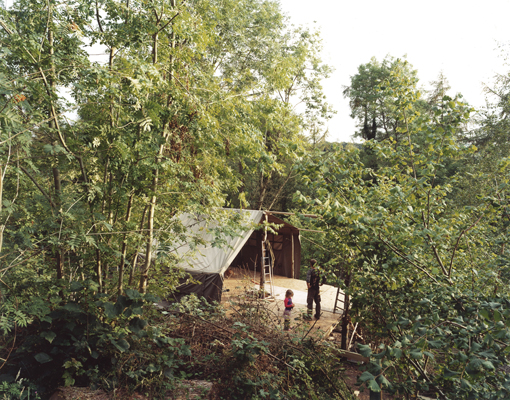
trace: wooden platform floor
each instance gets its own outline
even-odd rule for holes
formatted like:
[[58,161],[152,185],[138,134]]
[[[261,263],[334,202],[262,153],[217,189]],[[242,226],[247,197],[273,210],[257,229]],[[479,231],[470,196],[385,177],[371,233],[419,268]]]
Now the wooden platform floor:
[[[293,301],[295,305],[291,319],[292,321],[291,325],[296,329],[305,330],[312,328],[312,331],[315,336],[328,336],[340,320],[343,306],[344,295],[340,290],[336,313],[333,313],[337,291],[336,287],[329,285],[323,285],[321,288],[321,318],[317,321],[304,321],[301,317],[307,310],[306,300],[307,294],[307,288],[306,281],[279,276],[273,276],[273,283],[274,292],[271,297],[260,301],[264,304],[266,308],[274,314],[276,322],[283,327],[283,321],[284,299],[286,290],[291,289],[294,293]],[[245,271],[233,269],[234,274],[224,280],[223,287],[222,302],[227,308],[231,300],[236,301],[240,300],[244,296],[254,295],[259,289],[260,274],[249,271]],[[269,286],[267,283],[264,291],[269,292]]]

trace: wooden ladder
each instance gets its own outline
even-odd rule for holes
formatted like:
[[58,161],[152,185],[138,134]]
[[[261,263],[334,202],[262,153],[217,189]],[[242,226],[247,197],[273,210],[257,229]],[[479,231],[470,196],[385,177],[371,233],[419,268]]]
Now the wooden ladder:
[[[340,289],[338,286],[337,291],[334,305],[333,312],[334,313],[336,313],[337,310],[342,310],[342,313],[345,307],[345,301],[340,299]],[[340,303],[344,303],[340,306],[338,305],[339,301]],[[344,300],[345,298],[345,293],[344,295]]]
[[268,217],[267,213],[264,213],[265,224],[263,234],[263,238],[260,243],[261,245],[261,261],[260,290],[261,298],[265,298],[266,287],[266,283],[269,283],[269,288],[270,298],[274,299],[273,272],[272,270],[273,268],[275,258],[272,250],[271,245],[268,239],[268,234],[267,229]]
[[274,296],[273,273],[274,256],[272,250],[268,241],[266,241],[264,246],[263,263],[264,285],[264,291],[265,289],[265,284],[269,283],[269,289],[270,297]]

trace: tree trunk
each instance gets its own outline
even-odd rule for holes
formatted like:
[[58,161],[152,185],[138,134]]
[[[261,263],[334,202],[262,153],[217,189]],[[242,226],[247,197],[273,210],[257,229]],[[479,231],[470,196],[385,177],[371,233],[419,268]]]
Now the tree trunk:
[[[126,256],[127,248],[127,234],[124,234],[122,245],[121,254],[121,259],[119,265],[119,269],[118,274],[119,272],[118,283],[118,294],[121,295],[123,290],[124,269],[125,265]],[[132,206],[132,202],[134,194],[131,194],[129,198],[127,208],[125,222],[128,223],[130,219],[131,215]]]
[[260,183],[260,187],[259,198],[257,204],[257,208],[258,210],[262,210],[269,182],[269,178],[264,178],[263,172],[261,172]]
[[[133,283],[134,276],[138,259],[139,250],[139,246],[137,246],[136,251],[133,257],[132,266],[129,279],[128,286],[131,286]],[[141,232],[145,223],[145,216],[148,208],[148,204],[144,209],[141,219],[139,228]]]
[[[56,88],[56,73],[54,61],[54,37],[52,27],[48,26],[48,36],[50,68],[49,81],[50,91],[50,95],[54,95]],[[61,186],[60,173],[58,167],[58,156],[55,161],[56,165],[52,169],[54,181],[54,185],[56,200],[55,202],[57,207],[56,211],[57,215],[61,213]],[[56,267],[57,279],[63,279],[64,273],[64,264],[62,250],[58,245],[55,251]],[[48,116],[55,119],[50,120],[48,124],[51,132],[56,128],[56,116],[53,105],[48,112]],[[57,222],[61,223],[61,215]],[[50,8],[49,13],[53,12]],[[51,7],[50,3],[48,7]]]
[[[113,128],[114,126],[114,106],[113,95],[111,95],[110,98],[110,127]],[[112,71],[113,69],[113,64],[114,56],[116,48],[111,46],[110,50],[109,59],[109,70]]]
[[[53,167],[52,172],[53,170],[54,185],[55,189],[56,203],[58,209],[56,210],[57,214],[61,214],[61,184],[59,169],[57,167]],[[56,265],[57,279],[63,279],[64,273],[64,256],[61,248],[57,247],[56,252],[55,250]],[[56,222],[62,223],[62,219],[61,215]]]
[[[140,281],[139,289],[141,293],[146,293],[148,278],[148,273],[152,260],[153,243],[154,237],[153,233],[154,225],[154,217],[157,198],[156,193],[158,186],[159,170],[157,167],[153,172],[153,180],[152,189],[153,193],[149,207],[149,213],[147,223],[147,227],[148,231],[147,236],[146,247],[145,262]],[[159,160],[159,153],[156,162],[158,165]]]
[[[155,159],[156,168],[153,171],[152,194],[149,206],[149,211],[147,223],[147,232],[145,262],[139,284],[139,291],[146,294],[148,279],[148,273],[152,262],[152,258],[154,235],[154,217],[157,200],[157,194],[159,175],[159,166],[164,149],[170,133],[166,131],[168,125],[165,121],[162,135],[164,140],[160,147],[157,155]],[[153,36],[153,64],[157,64],[157,53],[159,36],[156,32]],[[173,73],[174,55],[170,54],[169,80],[173,80]],[[175,49],[175,32],[172,23],[171,44],[171,50]],[[170,1],[172,8],[176,7],[176,0],[172,0]],[[167,102],[168,106],[171,102],[171,95],[168,95]]]

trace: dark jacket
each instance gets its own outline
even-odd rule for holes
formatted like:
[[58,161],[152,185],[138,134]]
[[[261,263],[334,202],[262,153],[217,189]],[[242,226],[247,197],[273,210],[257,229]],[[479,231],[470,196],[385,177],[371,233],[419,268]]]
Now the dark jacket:
[[326,280],[325,277],[321,277],[319,270],[316,268],[310,268],[307,273],[306,281],[310,284],[310,289],[319,289],[319,286],[325,283]]

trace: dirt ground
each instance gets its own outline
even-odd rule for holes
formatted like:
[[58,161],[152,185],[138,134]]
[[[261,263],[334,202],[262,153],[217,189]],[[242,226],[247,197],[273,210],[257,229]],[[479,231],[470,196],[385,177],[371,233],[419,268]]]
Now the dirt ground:
[[[61,387],[51,396],[49,400],[149,400],[149,397],[139,393],[129,394],[124,391],[120,391],[108,393],[101,390],[93,390],[89,388],[77,387]],[[205,399],[204,392],[210,392],[213,387],[213,383],[199,380],[193,381],[185,380],[181,382],[181,387],[172,393],[167,393],[166,400],[201,400]]]

